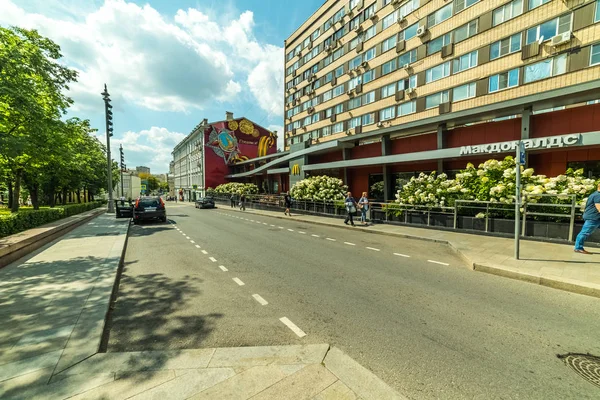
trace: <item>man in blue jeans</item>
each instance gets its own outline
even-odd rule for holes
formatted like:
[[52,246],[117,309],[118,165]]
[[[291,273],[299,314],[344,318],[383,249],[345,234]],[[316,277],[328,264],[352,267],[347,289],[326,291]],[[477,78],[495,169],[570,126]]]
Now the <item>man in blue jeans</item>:
[[589,196],[583,216],[585,222],[583,227],[576,239],[575,248],[574,252],[585,254],[592,254],[584,249],[584,243],[593,232],[600,227],[600,183],[598,186],[598,190]]

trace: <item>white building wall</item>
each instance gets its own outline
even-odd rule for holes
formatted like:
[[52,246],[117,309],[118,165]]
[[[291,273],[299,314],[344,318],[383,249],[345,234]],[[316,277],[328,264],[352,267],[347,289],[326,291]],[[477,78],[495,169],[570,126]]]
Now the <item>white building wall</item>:
[[[195,131],[183,140],[172,153],[174,165],[173,172],[175,191],[176,195],[181,188],[184,192],[187,201],[192,197],[192,193],[195,192],[197,197],[202,196],[204,192],[203,156],[204,142],[203,127]],[[196,189],[193,188],[196,184]]]

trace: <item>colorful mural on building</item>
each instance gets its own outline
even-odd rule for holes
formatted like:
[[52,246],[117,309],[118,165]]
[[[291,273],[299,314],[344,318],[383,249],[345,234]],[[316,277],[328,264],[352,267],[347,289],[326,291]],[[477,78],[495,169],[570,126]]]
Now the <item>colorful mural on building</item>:
[[264,156],[275,153],[277,140],[276,136],[271,132],[243,118],[215,123],[209,126],[205,131],[205,167],[206,187],[215,187],[228,181],[224,177],[229,174],[229,166],[246,160]]

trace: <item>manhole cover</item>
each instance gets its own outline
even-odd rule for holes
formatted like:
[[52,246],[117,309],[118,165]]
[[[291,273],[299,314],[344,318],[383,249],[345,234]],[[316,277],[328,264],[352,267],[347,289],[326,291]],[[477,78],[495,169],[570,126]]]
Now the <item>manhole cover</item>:
[[577,373],[589,382],[598,387],[600,387],[600,357],[595,356],[588,354],[577,354],[572,353],[564,355],[557,355],[562,360]]

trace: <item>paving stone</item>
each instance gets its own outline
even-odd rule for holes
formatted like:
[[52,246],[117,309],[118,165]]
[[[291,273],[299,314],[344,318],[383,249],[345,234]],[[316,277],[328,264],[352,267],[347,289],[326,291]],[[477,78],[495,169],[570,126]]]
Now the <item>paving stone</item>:
[[329,347],[329,344],[319,344],[317,345],[268,346],[260,347],[230,348],[224,348],[216,349],[215,353],[210,362],[209,367],[230,367],[257,365],[282,364],[309,364],[320,363],[325,356]]
[[0,366],[0,382],[46,368],[55,366],[63,350],[57,350],[59,351],[54,351],[34,357],[29,358],[13,362],[2,364]]
[[352,390],[341,381],[337,380],[336,382],[328,387],[312,399],[315,400],[356,400],[357,396]]
[[268,366],[256,366],[251,368],[246,371],[189,398],[191,400],[196,400],[207,399],[212,400],[216,399],[223,400],[243,400],[248,399],[257,394],[288,376],[278,365],[270,365]]
[[291,375],[268,388],[252,398],[254,400],[276,400],[285,398],[294,399],[310,399],[337,381],[337,377],[320,364],[312,364]]
[[131,398],[133,400],[162,400],[166,399],[173,400],[186,399],[236,375],[232,368],[210,368],[206,369],[190,370],[181,376],[176,374],[176,378],[137,395]]
[[32,399],[33,397],[28,395],[26,391],[31,388],[39,386],[46,386],[48,381],[52,374],[54,366],[41,369],[17,377],[0,382],[0,399]]
[[71,400],[87,400],[94,399],[119,400],[128,399],[171,380],[175,378],[175,371],[151,371],[140,373],[132,373],[116,376],[116,380],[110,382],[69,398]]

